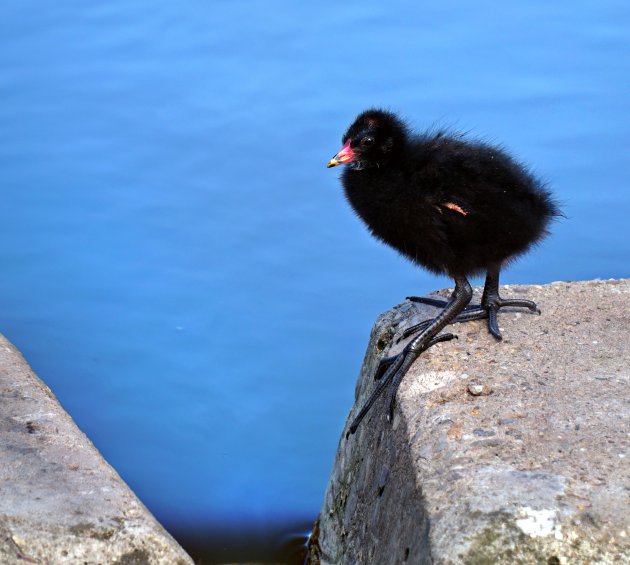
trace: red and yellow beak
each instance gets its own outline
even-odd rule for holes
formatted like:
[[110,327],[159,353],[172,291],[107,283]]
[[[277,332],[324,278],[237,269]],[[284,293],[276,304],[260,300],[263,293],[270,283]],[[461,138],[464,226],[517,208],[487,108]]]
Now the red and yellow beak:
[[348,140],[343,146],[337,154],[328,162],[327,167],[328,168],[334,167],[340,165],[353,161],[355,157],[355,153],[350,146],[352,140]]

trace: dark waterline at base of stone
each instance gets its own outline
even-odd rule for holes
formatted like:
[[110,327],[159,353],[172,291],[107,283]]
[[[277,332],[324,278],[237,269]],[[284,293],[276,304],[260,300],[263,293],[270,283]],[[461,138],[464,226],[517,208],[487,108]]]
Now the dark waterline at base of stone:
[[281,524],[274,524],[265,528],[257,525],[253,526],[244,523],[238,528],[223,529],[212,527],[184,531],[174,527],[167,528],[171,534],[193,559],[196,564],[203,565],[234,563],[268,563],[292,565],[302,565],[305,561],[307,540],[316,518],[309,521],[305,520]]

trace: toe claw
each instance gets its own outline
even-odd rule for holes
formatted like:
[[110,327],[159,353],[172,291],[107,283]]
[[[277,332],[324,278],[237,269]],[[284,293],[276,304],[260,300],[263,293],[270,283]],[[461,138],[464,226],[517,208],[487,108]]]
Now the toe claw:
[[490,307],[488,310],[488,329],[491,334],[498,340],[502,340],[502,336],[498,325],[497,314],[499,307]]

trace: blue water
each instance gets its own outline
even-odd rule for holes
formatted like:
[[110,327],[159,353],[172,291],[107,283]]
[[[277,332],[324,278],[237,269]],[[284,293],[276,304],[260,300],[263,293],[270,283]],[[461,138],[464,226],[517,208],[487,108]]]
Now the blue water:
[[374,317],[411,293],[420,294],[451,284],[415,268],[369,236],[344,201],[336,171],[325,168],[350,120],[366,106],[382,105],[403,113],[417,127],[452,126],[506,146],[551,184],[567,215],[544,245],[505,271],[503,282],[542,283],[551,281],[629,276],[630,4],[625,0],[506,3],[321,2],[313,6],[296,2],[61,2],[6,0],[0,5],[0,262],[0,330],[18,346],[82,428],[158,518],[171,528],[232,526],[243,529],[276,521],[312,520],[317,513]]

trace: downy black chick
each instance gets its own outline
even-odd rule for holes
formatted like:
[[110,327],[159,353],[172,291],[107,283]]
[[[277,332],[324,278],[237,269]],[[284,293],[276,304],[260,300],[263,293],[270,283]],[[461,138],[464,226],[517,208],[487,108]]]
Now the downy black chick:
[[[360,114],[342,137],[343,148],[328,162],[328,167],[347,164],[341,178],[347,200],[374,236],[392,247],[413,262],[435,273],[449,275],[455,282],[455,288],[448,302],[410,296],[410,300],[443,307],[438,316],[408,329],[400,339],[417,333],[400,354],[382,360],[375,378],[381,381],[351,425],[349,433],[353,433],[379,395],[388,387],[388,418],[392,419],[396,392],[409,367],[422,352],[435,343],[454,338],[452,334],[437,335],[447,324],[487,318],[489,331],[498,339],[502,339],[497,322],[497,311],[503,306],[516,306],[539,312],[533,301],[516,299],[502,299],[499,294],[499,275],[502,265],[527,251],[534,244],[547,235],[550,220],[562,214],[542,182],[500,148],[443,132],[415,135],[395,114],[372,108]],[[467,276],[486,272],[485,286],[480,305],[468,306],[473,294]]]

